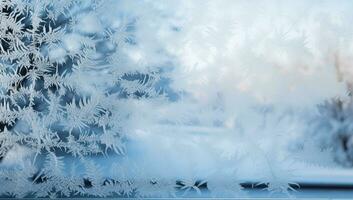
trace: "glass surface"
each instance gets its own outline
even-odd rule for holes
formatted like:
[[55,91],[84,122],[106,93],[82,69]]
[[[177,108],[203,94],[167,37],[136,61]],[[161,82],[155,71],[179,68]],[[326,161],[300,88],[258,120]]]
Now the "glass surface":
[[348,0],[332,1],[301,0],[295,1],[169,0],[1,0],[0,5],[0,198],[72,198],[76,197],[135,198],[172,198],[183,197],[210,198],[258,198],[291,197],[348,198],[353,195],[353,102],[351,97],[353,78],[352,2]]

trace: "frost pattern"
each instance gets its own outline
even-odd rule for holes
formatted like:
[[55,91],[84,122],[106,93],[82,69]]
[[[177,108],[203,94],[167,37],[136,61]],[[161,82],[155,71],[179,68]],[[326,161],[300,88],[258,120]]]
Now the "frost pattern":
[[[349,34],[349,2],[343,1],[336,5],[298,1],[292,5],[280,4],[276,1],[256,2],[219,0],[215,1],[194,0],[158,1],[70,0],[0,0],[0,195],[7,197],[73,197],[78,196],[113,197],[172,197],[193,195],[200,196],[204,195],[232,197],[246,196],[244,174],[254,178],[256,186],[262,186],[270,193],[282,193],[289,196],[298,186],[294,181],[296,171],[291,168],[291,162],[322,166],[332,165],[331,158],[347,166],[352,166],[351,102],[333,101],[320,106],[318,116],[316,105],[327,99],[345,92],[344,85],[336,81],[346,82],[351,92],[351,45]],[[314,94],[309,98],[297,98],[308,94]],[[314,138],[320,145],[307,141]],[[136,154],[143,158],[136,159]]]
[[[134,19],[132,15],[127,18],[121,17],[122,23],[116,26],[100,24],[106,32],[95,32],[93,24],[79,24],[99,15],[100,1],[80,1],[74,0],[52,1],[22,1],[2,0],[0,6],[0,33],[1,37],[0,52],[1,91],[0,118],[1,126],[0,147],[0,157],[4,159],[15,159],[10,157],[11,153],[22,152],[21,156],[27,160],[20,166],[6,166],[1,168],[0,179],[2,184],[0,194],[18,197],[34,196],[39,197],[48,197],[80,195],[106,196],[115,194],[129,196],[136,192],[136,184],[130,180],[109,180],[100,173],[100,167],[89,157],[98,156],[108,156],[112,154],[124,155],[126,151],[125,143],[130,121],[134,114],[133,101],[143,101],[147,99],[165,98],[156,85],[161,77],[160,68],[141,64],[132,68],[133,63],[125,54],[124,49],[134,44]],[[84,174],[74,173],[75,167],[83,168]],[[74,159],[72,167],[64,157]],[[150,186],[158,188],[159,184],[155,183]],[[73,171],[68,173],[70,166]]]

